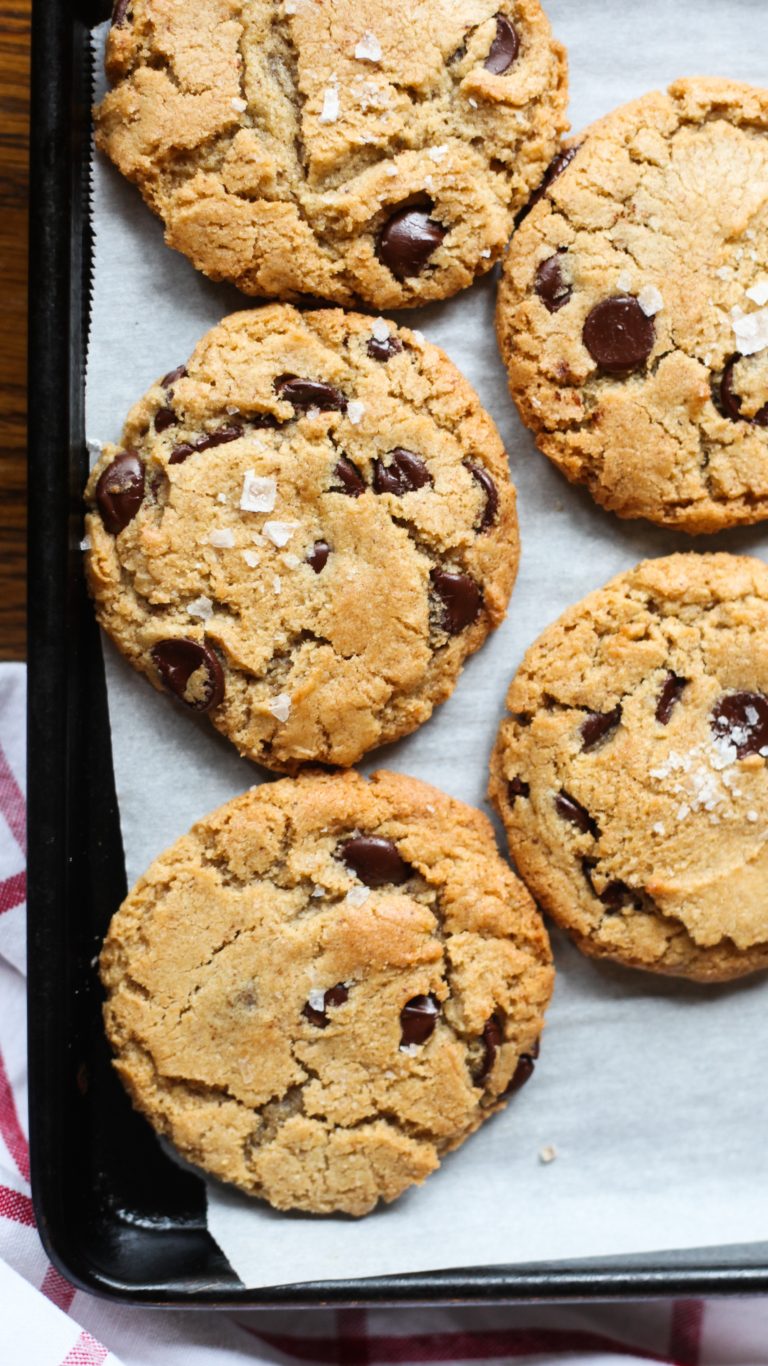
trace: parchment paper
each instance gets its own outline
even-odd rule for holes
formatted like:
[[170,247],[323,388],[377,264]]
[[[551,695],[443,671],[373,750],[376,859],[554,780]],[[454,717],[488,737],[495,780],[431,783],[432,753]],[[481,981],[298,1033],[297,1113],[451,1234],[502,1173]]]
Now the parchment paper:
[[[254,1287],[316,1279],[543,1260],[566,1263],[578,1258],[768,1239],[768,1191],[763,1089],[768,984],[763,980],[707,989],[590,962],[556,935],[557,985],[536,1077],[514,1103],[446,1161],[424,1186],[362,1221],[282,1215],[211,1182],[208,1187],[208,1226],[244,1283]],[[509,681],[527,646],[566,606],[645,556],[692,548],[689,540],[599,511],[585,493],[568,485],[536,450],[510,403],[492,329],[495,282],[490,279],[451,301],[403,317],[443,347],[468,377],[502,430],[518,490],[523,554],[507,622],[467,666],[454,695],[415,736],[374,754],[365,768],[384,766],[411,773],[470,803],[483,804],[489,755]],[[95,275],[87,390],[87,432],[92,440],[118,440],[127,409],[157,377],[185,359],[200,336],[223,315],[250,303],[231,288],[212,285],[163,243],[161,226],[117,173],[98,155],[94,160]],[[570,50],[573,130],[627,100],[685,74],[727,75],[766,84],[768,7],[763,0],[625,0],[549,0],[554,31]],[[115,767],[129,882],[192,823],[218,804],[265,777],[223,740],[160,697],[105,644]],[[768,556],[768,531],[759,528],[694,542],[697,549],[721,548]],[[95,34],[98,95],[102,89],[102,29]],[[557,1160],[543,1165],[538,1152],[554,1144]]]

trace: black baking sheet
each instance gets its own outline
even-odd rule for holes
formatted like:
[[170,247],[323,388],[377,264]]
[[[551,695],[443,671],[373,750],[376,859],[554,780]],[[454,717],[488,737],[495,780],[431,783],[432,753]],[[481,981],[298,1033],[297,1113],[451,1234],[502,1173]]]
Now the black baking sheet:
[[30,591],[29,876],[30,1109],[33,1189],[41,1234],[53,1260],[72,1281],[92,1291],[137,1301],[173,1304],[307,1305],[453,1301],[474,1302],[761,1291],[768,1287],[768,1248],[764,1245],[573,1264],[465,1270],[244,1291],[205,1228],[204,1183],[166,1158],[146,1123],[135,1114],[110,1068],[102,1030],[94,959],[109,920],[126,888],[111,761],[109,724],[98,634],[84,590],[81,551],[81,492],[87,470],[83,408],[89,289],[88,168],[90,128],[89,26],[107,17],[108,5],[37,0],[33,17],[32,170],[30,293]]

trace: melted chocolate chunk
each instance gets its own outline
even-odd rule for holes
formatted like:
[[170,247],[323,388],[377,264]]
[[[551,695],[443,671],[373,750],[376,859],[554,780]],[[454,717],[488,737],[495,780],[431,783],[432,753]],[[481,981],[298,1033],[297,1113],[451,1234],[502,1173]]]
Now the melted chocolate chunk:
[[610,912],[615,912],[629,903],[639,910],[643,908],[642,893],[620,880],[612,880],[607,882],[602,892],[598,892],[595,886],[592,874],[597,865],[594,859],[584,858],[582,862],[582,868],[590,889],[600,902],[606,906]]
[[401,1030],[401,1047],[424,1044],[433,1033],[440,1011],[440,1005],[436,997],[431,994],[426,996],[416,996],[406,1003],[400,1014]]
[[367,353],[372,358],[384,362],[388,361],[394,355],[403,351],[403,344],[396,336],[391,335],[383,341],[374,337],[370,338],[367,344]]
[[159,408],[154,417],[154,427],[156,432],[160,434],[177,423],[177,419],[176,414],[172,408],[167,406]]
[[[178,637],[161,641],[151,648],[151,656],[164,687],[195,711],[206,712],[219,705],[224,695],[224,676],[222,667],[215,653],[209,646],[188,638]],[[196,681],[192,697],[187,695],[187,690],[193,675],[202,673],[202,679]]]
[[486,469],[470,460],[464,460],[464,464],[485,494],[485,505],[477,529],[479,533],[486,532],[494,523],[497,517],[499,500],[496,485]]
[[661,725],[667,725],[670,719],[675,706],[687,685],[688,679],[669,671],[660,692],[655,711],[655,718]]
[[326,1013],[329,1007],[336,1007],[346,1002],[349,996],[349,990],[342,982],[324,992],[323,1010],[319,1010],[306,1002],[301,1013],[314,1025],[322,1029],[326,1028],[329,1022]]
[[468,575],[436,569],[431,572],[431,583],[442,604],[442,623],[446,631],[452,635],[457,635],[475,621],[480,611],[482,600],[479,586]]
[[381,458],[377,458],[374,463],[373,486],[375,492],[380,494],[389,493],[400,495],[434,483],[423,459],[413,452],[397,447],[389,453],[389,463],[385,465]]
[[550,164],[539,187],[534,191],[526,205],[518,213],[515,220],[516,227],[520,224],[530,211],[542,198],[553,182],[562,174],[578,152],[580,146],[574,146],[558,154]]
[[365,483],[362,476],[357,468],[347,457],[342,455],[337,462],[334,471],[334,475],[339,481],[342,487],[331,491],[341,492],[348,496],[358,498],[365,490]]
[[518,1091],[530,1078],[534,1071],[535,1064],[534,1059],[538,1052],[538,1047],[535,1053],[520,1055],[516,1068],[504,1094],[508,1096]]
[[596,821],[580,803],[563,789],[555,798],[555,806],[558,814],[575,826],[583,833],[590,833],[595,838],[599,837],[600,832]]
[[393,841],[382,837],[366,835],[357,835],[344,840],[337,851],[345,865],[368,887],[375,888],[387,885],[401,885],[413,875],[413,868],[402,858]]
[[643,366],[651,353],[655,340],[655,325],[653,319],[645,314],[634,296],[618,295],[603,300],[594,307],[587,316],[582,333],[584,344],[595,362],[606,373],[624,375]]
[[733,374],[735,366],[743,357],[740,353],[734,353],[727,362],[724,369],[720,385],[720,398],[723,410],[732,420],[739,420],[763,427],[768,427],[768,402],[751,418],[744,416],[741,411],[743,400],[735,391],[733,385]]
[[473,1074],[473,1081],[478,1085],[487,1078],[493,1067],[498,1050],[503,1040],[503,1026],[500,1017],[494,1012],[483,1027],[482,1038],[484,1049],[483,1056],[478,1067]]
[[622,708],[620,703],[608,713],[591,712],[581,725],[582,749],[586,751],[591,749],[602,739],[619,725],[622,715]]
[[111,535],[118,535],[135,517],[143,501],[145,488],[145,473],[144,466],[135,450],[127,450],[116,457],[104,471],[98,480],[95,491],[95,500],[105,528]]
[[712,710],[711,726],[716,738],[724,740],[734,748],[739,759],[759,753],[768,746],[768,696],[761,693],[744,691],[729,693],[722,697]]
[[123,25],[126,20],[131,2],[131,0],[115,0],[113,6],[111,23],[113,27],[118,27]]
[[228,423],[211,433],[205,433],[187,442],[182,443],[174,448],[169,459],[169,466],[182,463],[193,454],[203,452],[238,439],[243,436],[243,429],[241,425],[234,423]]
[[182,364],[164,376],[160,382],[160,386],[167,389],[175,383],[179,379],[187,376],[187,370],[186,366]]
[[345,411],[347,406],[346,396],[339,390],[329,384],[318,380],[287,374],[275,380],[274,387],[279,396],[297,409],[317,408],[321,411]]
[[407,206],[394,212],[384,227],[379,238],[379,255],[383,262],[399,280],[417,275],[423,270],[431,256],[444,239],[447,230],[430,216],[429,210],[415,206]]
[[324,540],[318,540],[314,544],[311,550],[307,556],[307,561],[317,575],[324,569],[327,562],[330,551],[330,545]]
[[519,776],[515,776],[508,782],[507,789],[508,802],[510,806],[514,806],[517,797],[528,797],[530,793],[530,787],[528,783],[523,781]]
[[496,14],[496,33],[484,65],[485,69],[494,74],[501,74],[508,70],[517,57],[519,50],[519,40],[515,29],[509,19],[501,14]]
[[564,253],[565,248],[541,262],[537,268],[535,280],[535,291],[551,314],[556,312],[568,303],[572,296],[572,287],[564,278],[561,258]]

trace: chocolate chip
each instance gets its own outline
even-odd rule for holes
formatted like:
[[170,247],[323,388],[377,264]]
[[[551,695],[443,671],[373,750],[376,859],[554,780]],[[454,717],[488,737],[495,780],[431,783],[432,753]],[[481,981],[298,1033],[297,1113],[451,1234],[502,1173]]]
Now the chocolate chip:
[[160,434],[177,423],[177,419],[176,414],[171,407],[161,407],[156,413],[154,419],[154,427],[156,432]]
[[389,219],[379,236],[379,254],[383,262],[398,279],[418,275],[424,268],[427,262],[444,238],[447,230],[430,216],[429,209],[407,206],[396,211]]
[[534,191],[526,205],[518,213],[515,220],[516,227],[520,224],[532,209],[542,198],[551,185],[565,170],[576,155],[579,149],[578,145],[565,150],[557,155],[550,164],[539,187]]
[[351,497],[358,498],[365,490],[365,483],[362,476],[357,468],[347,457],[342,455],[337,462],[334,471],[335,477],[340,481],[342,488],[331,491],[341,492]]
[[[159,674],[163,686],[194,710],[206,712],[219,705],[224,695],[224,677],[222,667],[216,655],[210,647],[197,641],[181,637],[162,640],[152,647],[151,656]],[[198,673],[191,696],[187,695],[190,682]]]
[[290,403],[294,408],[301,409],[318,408],[321,412],[334,410],[343,411],[347,408],[347,398],[337,388],[318,380],[287,374],[274,380],[274,388],[281,398]]
[[367,353],[372,358],[384,362],[388,361],[394,355],[403,351],[403,344],[396,336],[391,335],[384,340],[380,340],[374,337],[370,338],[367,344]]
[[326,565],[330,551],[330,545],[324,540],[317,540],[306,558],[308,562],[316,574],[320,573]]
[[131,0],[115,0],[112,12],[112,18],[111,22],[113,27],[118,27],[124,24],[126,19],[131,2]]
[[144,498],[145,480],[144,466],[135,450],[127,450],[116,457],[104,471],[98,480],[95,491],[95,500],[106,530],[116,536],[131,522],[138,512]]
[[482,1033],[482,1041],[484,1048],[483,1056],[478,1067],[473,1074],[473,1081],[478,1084],[485,1080],[492,1070],[496,1057],[497,1051],[503,1040],[503,1028],[501,1018],[494,1012],[484,1026]]
[[439,1002],[433,994],[416,996],[406,1003],[400,1014],[401,1030],[401,1047],[424,1044],[434,1031],[440,1009]]
[[322,1029],[326,1028],[329,1022],[326,1013],[329,1007],[336,1007],[346,1002],[349,996],[349,990],[342,982],[324,992],[323,1010],[319,1010],[306,1002],[301,1013],[313,1024]]
[[663,725],[667,725],[671,717],[674,708],[687,684],[688,680],[669,671],[660,692],[655,711],[656,720]]
[[185,365],[180,365],[163,377],[160,382],[160,386],[167,389],[175,383],[179,379],[187,376],[187,369]]
[[233,441],[243,436],[243,429],[241,425],[233,423],[223,425],[213,433],[205,433],[189,442],[182,443],[174,448],[169,459],[169,466],[182,463],[193,454],[202,452]]
[[496,33],[484,65],[485,69],[494,74],[501,74],[507,70],[515,60],[519,51],[519,40],[515,29],[509,19],[501,14],[496,14]]
[[610,732],[619,725],[622,715],[622,704],[618,704],[608,713],[590,712],[580,728],[583,743],[581,748],[586,751],[591,749]]
[[655,325],[653,319],[645,314],[636,298],[629,295],[618,295],[603,300],[594,307],[587,316],[582,333],[584,344],[595,362],[604,371],[611,374],[625,374],[644,365],[652,351],[655,339]]
[[731,419],[745,421],[753,425],[768,427],[768,402],[751,418],[745,417],[741,411],[743,401],[741,396],[735,393],[733,386],[733,374],[735,366],[743,357],[740,353],[734,353],[727,362],[724,369],[720,386],[720,397],[722,406],[725,412]]
[[373,488],[377,494],[389,493],[400,495],[434,483],[423,459],[413,452],[398,447],[389,452],[389,463],[385,465],[381,458],[377,458],[374,463]]
[[533,1073],[535,1065],[534,1060],[535,1054],[521,1054],[519,1058],[515,1071],[504,1093],[506,1097],[518,1091],[529,1080]]
[[560,815],[584,833],[591,833],[596,839],[600,833],[597,823],[583,806],[568,793],[563,790],[555,798],[555,807]]
[[482,599],[479,587],[468,575],[436,569],[431,572],[431,583],[443,607],[443,627],[450,635],[457,635],[475,621],[480,611]]
[[485,493],[485,504],[477,530],[481,534],[489,529],[495,522],[498,510],[498,492],[495,484],[489,473],[484,467],[469,460],[462,462]]
[[596,860],[585,857],[582,861],[582,868],[587,882],[594,896],[612,912],[619,910],[628,903],[632,904],[637,910],[643,909],[643,894],[626,883],[620,880],[612,880],[606,883],[601,893],[595,886],[592,874],[597,864]]
[[537,268],[535,280],[535,291],[551,314],[556,312],[568,303],[572,296],[572,287],[564,278],[561,258],[566,249],[561,250],[542,261]]
[[413,869],[404,860],[391,840],[377,836],[357,835],[343,841],[339,847],[339,855],[348,868],[366,885],[372,888],[388,885],[401,885],[413,875]]
[[528,783],[523,781],[519,776],[515,776],[508,782],[507,789],[508,802],[510,806],[514,806],[517,797],[522,797],[527,798],[530,793],[530,787]]
[[724,740],[735,749],[739,759],[759,753],[768,746],[768,696],[761,693],[743,691],[726,694],[713,708],[711,725],[716,737]]

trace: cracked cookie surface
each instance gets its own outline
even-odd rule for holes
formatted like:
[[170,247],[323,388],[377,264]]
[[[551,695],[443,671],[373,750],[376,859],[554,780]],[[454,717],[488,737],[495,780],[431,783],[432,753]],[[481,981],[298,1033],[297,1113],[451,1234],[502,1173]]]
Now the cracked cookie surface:
[[566,59],[537,0],[434,0],[412,7],[363,0],[120,0],[107,44],[107,72],[114,86],[96,112],[96,143],[140,189],[149,206],[166,222],[166,241],[214,279],[232,281],[247,293],[293,300],[304,292],[345,304],[363,301],[377,308],[403,307],[451,296],[491,268],[507,243],[514,215],[540,181],[565,126]]
[[575,140],[569,158],[512,239],[499,295],[496,327],[513,397],[538,446],[572,481],[585,484],[597,501],[623,517],[641,517],[692,533],[710,532],[768,517],[768,187],[768,92],[725,80],[678,80],[666,94],[653,93],[612,113]]
[[506,826],[510,851],[533,894],[584,951],[639,967],[707,981],[728,980],[768,965],[768,567],[761,560],[723,554],[690,554],[646,561],[568,610],[528,651],[506,697],[510,715],[502,722],[492,760],[490,794]]
[[133,665],[192,709],[202,712],[247,756],[277,770],[291,770],[305,760],[351,765],[367,750],[415,730],[452,691],[464,660],[503,619],[519,559],[514,492],[499,434],[469,385],[443,353],[415,334],[380,320],[331,309],[301,314],[288,305],[273,305],[232,315],[205,336],[187,363],[152,387],[127,418],[122,448],[106,446],[87,484],[87,574],[100,623]]
[[119,1073],[135,1104],[188,1160],[282,1209],[363,1214],[423,1179],[530,1077],[554,978],[546,933],[529,895],[498,854],[489,822],[481,813],[412,778],[380,771],[368,782],[353,772],[334,775],[308,773],[251,790],[207,817],[152,864],[114,917],[101,955],[106,1027]]

